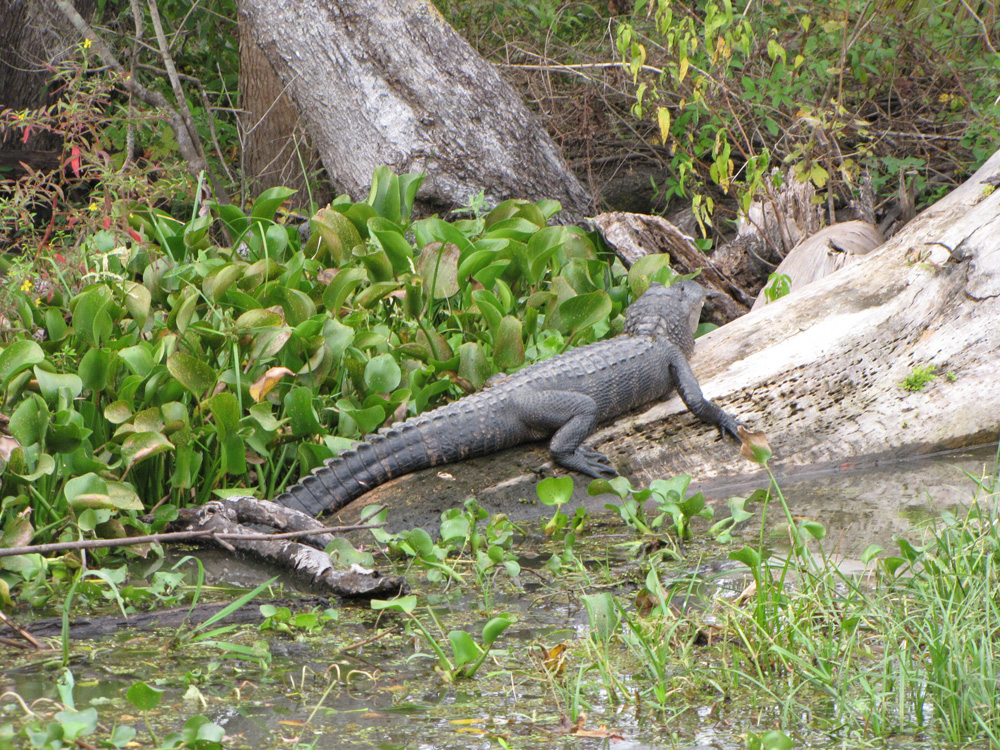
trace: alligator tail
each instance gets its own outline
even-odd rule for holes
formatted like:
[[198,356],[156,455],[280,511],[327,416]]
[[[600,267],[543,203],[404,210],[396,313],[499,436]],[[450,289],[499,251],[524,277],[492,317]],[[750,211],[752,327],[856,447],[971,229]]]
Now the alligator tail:
[[275,502],[314,516],[338,510],[349,502],[390,479],[441,463],[440,457],[431,455],[421,434],[429,424],[425,420],[415,423],[405,422],[366,437],[366,442],[359,443],[353,449],[342,452],[338,457],[328,459],[310,475],[275,498]]

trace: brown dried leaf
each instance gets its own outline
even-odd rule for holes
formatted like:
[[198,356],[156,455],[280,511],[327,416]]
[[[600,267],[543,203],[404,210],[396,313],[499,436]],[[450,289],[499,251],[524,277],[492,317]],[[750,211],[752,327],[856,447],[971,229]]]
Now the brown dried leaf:
[[280,381],[284,376],[294,376],[294,372],[285,367],[273,367],[268,370],[256,381],[250,387],[250,394],[256,403],[260,403],[266,396]]

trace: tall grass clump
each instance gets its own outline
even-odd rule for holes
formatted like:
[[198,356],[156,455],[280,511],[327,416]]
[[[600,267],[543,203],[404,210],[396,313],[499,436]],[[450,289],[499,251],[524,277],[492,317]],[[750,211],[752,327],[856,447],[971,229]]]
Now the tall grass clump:
[[995,698],[998,681],[997,658],[1000,616],[995,592],[1000,588],[997,564],[1000,542],[995,519],[998,494],[996,467],[989,478],[978,480],[971,506],[960,513],[947,512],[923,530],[919,543],[900,537],[898,555],[888,555],[878,546],[869,547],[861,557],[866,566],[863,576],[848,575],[818,546],[814,553],[809,544],[823,537],[823,527],[813,522],[795,522],[774,477],[767,502],[778,502],[789,523],[790,551],[781,558],[763,545],[763,532],[756,547],[746,547],[730,554],[750,567],[754,583],[743,596],[725,606],[724,678],[714,669],[710,675],[734,695],[746,693],[751,701],[779,706],[784,725],[808,715],[815,729],[883,737],[898,733],[924,732],[943,741],[958,743],[985,737],[995,744],[1000,730],[1000,713]]

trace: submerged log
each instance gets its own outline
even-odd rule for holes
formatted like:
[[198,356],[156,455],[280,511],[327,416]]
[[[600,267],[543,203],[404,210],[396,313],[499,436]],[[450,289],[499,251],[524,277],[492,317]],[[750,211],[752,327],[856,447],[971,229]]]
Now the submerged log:
[[[749,426],[766,432],[775,454],[772,467],[784,474],[850,463],[857,465],[996,441],[1000,428],[1000,193],[987,182],[1000,174],[999,151],[964,184],[925,211],[879,249],[854,264],[708,334],[697,342],[692,364],[706,395]],[[474,494],[489,511],[528,516],[519,500],[535,498],[534,486],[541,475],[565,472],[553,466],[544,445],[533,445],[397,479],[363,496],[337,514],[342,523],[357,518],[360,507],[376,502],[388,504],[390,525],[434,525],[441,510],[456,506]],[[711,488],[751,477],[757,468],[740,457],[733,442],[719,443],[715,432],[690,415],[678,397],[626,417],[592,435],[587,444],[607,454],[619,471],[636,485],[685,472]],[[919,367],[933,367],[937,377],[920,390],[907,390],[901,385]],[[589,478],[576,476],[577,498],[584,500]]]

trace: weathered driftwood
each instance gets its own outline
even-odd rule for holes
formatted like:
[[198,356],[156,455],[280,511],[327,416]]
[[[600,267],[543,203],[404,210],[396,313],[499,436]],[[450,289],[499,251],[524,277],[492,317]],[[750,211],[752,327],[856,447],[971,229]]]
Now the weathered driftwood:
[[[313,586],[341,597],[391,596],[406,591],[406,584],[399,576],[384,576],[376,570],[370,570],[354,564],[348,569],[334,568],[329,555],[315,547],[287,539],[237,540],[224,546],[231,551],[239,551],[292,572]],[[207,503],[199,507],[190,509],[171,525],[171,530],[209,530],[216,533],[253,534],[255,529],[244,524],[252,524],[282,531],[308,530],[314,523],[318,529],[321,525],[307,515],[269,501],[260,501],[250,497],[234,497]],[[318,534],[308,539],[321,548],[333,539],[329,534]]]
[[664,253],[669,255],[672,267],[681,274],[702,270],[698,281],[711,291],[720,293],[706,305],[707,319],[717,325],[722,325],[746,313],[753,301],[741,288],[731,282],[694,243],[692,239],[667,220],[657,216],[610,211],[588,219],[627,268],[646,255]]
[[[709,334],[698,341],[692,363],[707,396],[752,427],[766,431],[775,452],[774,467],[782,472],[917,454],[993,441],[1000,431],[1000,194],[985,182],[1000,174],[999,151],[973,177],[923,213],[878,250],[862,260]],[[594,434],[588,444],[608,455],[622,474],[640,485],[654,478],[689,473],[698,481],[724,484],[752,473],[755,467],[740,457],[734,444],[718,442],[716,434],[689,415],[678,397],[626,417]],[[337,516],[341,523],[357,518],[359,507],[376,502],[390,506],[390,524],[433,523],[433,514],[474,494],[487,508],[525,516],[518,499],[533,499],[538,475],[554,471],[543,446],[529,446],[443,468],[453,479],[441,478],[437,468],[392,481],[352,503]],[[939,377],[919,392],[900,387],[917,366],[935,365]],[[586,478],[576,477],[579,498],[585,499]]]
[[[774,273],[789,276],[791,289],[800,289],[856,261],[874,250],[885,241],[878,228],[871,223],[854,220],[826,227],[796,245],[779,265]],[[762,289],[753,304],[752,309],[757,309],[768,303]]]

